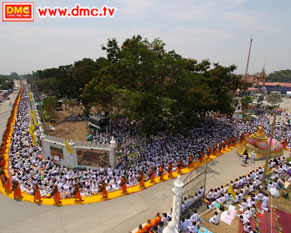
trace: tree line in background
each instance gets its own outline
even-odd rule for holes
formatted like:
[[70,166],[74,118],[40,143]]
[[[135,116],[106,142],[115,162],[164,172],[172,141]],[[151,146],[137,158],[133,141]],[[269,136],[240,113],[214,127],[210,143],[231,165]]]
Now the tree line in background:
[[268,76],[267,81],[270,82],[286,82],[291,83],[291,70],[287,69],[286,70],[282,70],[273,72]]
[[148,134],[163,130],[174,132],[181,132],[189,130],[202,119],[206,112],[213,110],[225,114],[231,114],[234,110],[234,93],[237,88],[243,89],[247,87],[241,81],[241,75],[234,75],[235,66],[224,67],[217,63],[212,64],[207,60],[199,61],[192,59],[184,58],[173,50],[166,51],[164,42],[156,38],[151,42],[138,35],[125,40],[120,46],[116,39],[110,39],[102,48],[106,53],[106,57],[101,57],[96,60],[85,58],[72,64],[55,68],[40,70],[33,72],[30,82],[37,87],[39,92],[58,97],[76,98],[82,101],[87,110],[94,106],[109,114],[113,118],[122,118],[126,117],[139,123],[143,131]]
[[13,84],[13,79],[17,79],[18,77],[17,73],[14,72],[9,75],[0,75],[0,90],[8,90],[13,88],[14,82]]

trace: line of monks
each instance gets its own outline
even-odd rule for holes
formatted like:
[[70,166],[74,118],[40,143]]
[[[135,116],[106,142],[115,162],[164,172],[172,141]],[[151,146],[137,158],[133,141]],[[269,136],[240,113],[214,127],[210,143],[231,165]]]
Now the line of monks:
[[159,213],[157,213],[154,219],[148,219],[147,222],[143,228],[141,224],[140,224],[137,232],[135,233],[143,233],[147,232],[150,233],[155,232],[157,231],[153,231],[153,228],[157,227],[158,225],[161,221],[161,217]]

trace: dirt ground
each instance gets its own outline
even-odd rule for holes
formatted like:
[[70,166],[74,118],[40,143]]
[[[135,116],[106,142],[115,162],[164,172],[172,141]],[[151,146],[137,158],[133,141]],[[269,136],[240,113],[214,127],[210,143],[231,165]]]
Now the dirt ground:
[[87,137],[90,133],[90,129],[88,126],[88,121],[84,120],[85,121],[65,121],[65,118],[69,117],[73,113],[77,115],[78,113],[82,113],[82,109],[74,107],[74,111],[72,108],[69,112],[69,110],[64,108],[64,110],[62,111],[57,111],[56,114],[56,123],[48,123],[47,121],[47,128],[51,125],[56,129],[53,131],[49,131],[48,129],[48,134],[52,136],[55,136],[60,137],[66,139],[70,139],[76,141],[86,141]]
[[237,233],[239,229],[239,218],[237,217],[232,221],[231,225],[229,225],[222,221],[220,221],[218,225],[215,225],[206,221],[205,220],[205,219],[209,219],[214,215],[214,211],[210,211],[203,215],[202,217],[204,221],[204,222],[199,225],[202,226],[203,226],[210,231],[214,233],[220,232],[227,233]]
[[280,107],[285,110],[285,111],[290,113],[291,111],[291,98],[284,97],[283,99],[282,97],[282,102],[280,103]]

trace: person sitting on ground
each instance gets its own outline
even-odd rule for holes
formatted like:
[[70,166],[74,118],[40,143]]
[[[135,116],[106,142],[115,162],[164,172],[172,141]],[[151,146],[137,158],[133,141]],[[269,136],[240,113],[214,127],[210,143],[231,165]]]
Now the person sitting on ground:
[[240,209],[238,209],[242,212],[248,207],[247,202],[246,198],[245,200],[244,198],[241,204],[239,204]]
[[251,228],[250,222],[247,222],[244,226],[244,231],[248,233],[250,233],[252,230],[252,226]]
[[239,199],[237,191],[235,197],[236,198],[232,198],[232,202],[235,204],[239,202]]
[[261,208],[264,210],[269,212],[270,211],[268,207],[268,203],[269,199],[268,194],[265,194],[262,199],[262,203]]
[[187,230],[190,225],[188,220],[184,217],[182,217],[180,222],[179,225],[179,231],[184,232]]
[[258,201],[262,201],[262,200],[264,196],[265,195],[261,192],[260,192],[255,196],[255,200]]
[[199,215],[196,209],[195,209],[193,214],[190,218],[192,222],[198,222],[198,221],[202,223],[203,221],[203,220]]
[[219,216],[217,211],[215,211],[214,216],[209,219],[209,222],[214,224],[217,225],[219,224]]
[[216,201],[212,201],[210,204],[209,206],[208,204],[208,208],[212,210],[216,209],[216,206],[217,202]]
[[193,221],[192,223],[193,224],[188,227],[188,232],[191,233],[198,233],[199,231],[199,226],[197,222]]

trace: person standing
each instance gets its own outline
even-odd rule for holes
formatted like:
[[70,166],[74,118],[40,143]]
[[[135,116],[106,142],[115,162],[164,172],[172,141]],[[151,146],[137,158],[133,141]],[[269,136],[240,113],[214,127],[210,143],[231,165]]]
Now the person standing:
[[18,181],[14,181],[13,184],[14,198],[14,199],[18,199],[18,200],[22,198],[23,198],[22,195],[20,185]]
[[59,191],[58,190],[57,186],[55,186],[52,193],[51,192],[51,196],[53,196],[54,201],[56,205],[59,204],[61,204],[61,195]]
[[152,183],[155,182],[155,173],[153,168],[151,168],[149,174],[150,172],[149,177],[150,175],[150,179]]
[[242,157],[242,166],[246,166],[246,162],[248,155],[247,156],[247,151],[245,151]]
[[103,197],[104,198],[108,198],[108,191],[106,190],[106,186],[104,181],[102,181],[100,185],[100,191]]
[[177,164],[177,168],[178,174],[182,174],[182,166],[183,166],[181,161],[179,160]]
[[122,177],[120,185],[122,189],[122,193],[127,193],[127,184],[126,186],[127,179],[126,181],[125,176],[122,176]]
[[219,216],[217,211],[216,210],[214,216],[209,219],[209,222],[214,224],[217,225],[219,224]]
[[254,163],[255,156],[255,152],[253,151],[252,150],[251,155],[250,162]]
[[41,197],[41,195],[40,190],[38,185],[36,184],[34,188],[34,202],[42,202]]
[[142,170],[139,174],[138,180],[140,187],[141,188],[145,188],[144,176],[143,175]]
[[159,173],[160,181],[163,181],[164,179],[164,170],[162,164],[159,168]]
[[5,177],[5,179],[4,188],[6,193],[9,194],[11,193],[11,189],[10,178],[9,177]]
[[76,184],[74,189],[75,201],[84,201],[82,198],[79,186]]
[[173,174],[172,173],[172,163],[170,162],[168,166],[168,171],[167,169],[168,173],[168,178],[172,178]]

